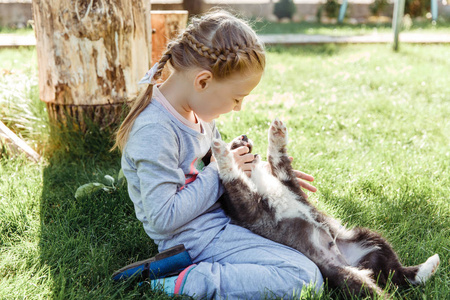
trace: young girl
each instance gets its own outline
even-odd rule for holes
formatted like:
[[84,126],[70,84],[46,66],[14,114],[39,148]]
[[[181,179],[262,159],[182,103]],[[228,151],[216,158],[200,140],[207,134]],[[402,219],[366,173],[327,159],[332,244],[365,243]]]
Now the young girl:
[[[138,98],[118,131],[116,144],[123,152],[122,165],[128,184],[129,195],[134,204],[137,218],[141,221],[147,234],[158,246],[159,252],[182,243],[186,247],[194,263],[179,275],[164,280],[164,290],[171,294],[187,294],[195,297],[239,299],[259,299],[265,296],[292,297],[306,285],[314,285],[318,291],[324,281],[317,267],[302,254],[286,246],[270,241],[231,223],[217,201],[223,192],[214,158],[203,161],[210,149],[212,139],[221,137],[213,121],[222,114],[240,110],[244,97],[250,93],[260,81],[265,65],[265,54],[263,46],[253,30],[243,21],[224,11],[216,11],[192,20],[186,31],[169,44],[160,61],[148,73],[149,85],[142,97]],[[250,175],[254,157],[246,147],[240,147],[233,153],[241,169]],[[171,76],[161,85],[153,85],[166,65],[170,66]],[[297,175],[311,181],[310,176]]]

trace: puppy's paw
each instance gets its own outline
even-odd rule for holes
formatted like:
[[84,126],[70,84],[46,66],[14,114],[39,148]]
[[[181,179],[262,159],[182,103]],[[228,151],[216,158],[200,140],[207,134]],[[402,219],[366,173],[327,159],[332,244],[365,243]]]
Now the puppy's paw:
[[213,153],[216,159],[221,156],[226,156],[229,154],[229,150],[227,148],[227,144],[221,140],[219,139],[214,139],[211,146]]
[[426,262],[419,266],[419,269],[415,277],[414,284],[423,284],[434,275],[437,270],[440,263],[440,259],[438,254],[436,254],[428,258]]
[[253,141],[249,139],[246,135],[241,135],[237,137],[230,143],[230,149],[233,150],[238,148],[244,146],[248,147],[249,151],[249,153],[251,153],[253,148]]
[[287,129],[283,122],[277,118],[272,122],[272,123],[269,130],[269,143],[272,147],[281,148],[285,147],[287,144]]
[[221,140],[217,139],[214,139],[211,146],[213,154],[218,164],[220,172],[220,177],[223,179],[226,173],[230,173],[233,169],[233,164],[234,162],[232,154],[231,154],[227,144]]

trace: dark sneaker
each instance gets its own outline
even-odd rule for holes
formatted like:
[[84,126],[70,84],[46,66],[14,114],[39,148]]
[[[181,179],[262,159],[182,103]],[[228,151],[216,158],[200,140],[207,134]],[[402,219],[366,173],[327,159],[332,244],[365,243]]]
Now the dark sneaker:
[[112,279],[116,281],[125,279],[136,276],[139,276],[143,279],[151,280],[164,277],[176,275],[192,264],[192,261],[184,245],[178,245],[162,252],[151,258],[133,263],[122,268],[113,274]]

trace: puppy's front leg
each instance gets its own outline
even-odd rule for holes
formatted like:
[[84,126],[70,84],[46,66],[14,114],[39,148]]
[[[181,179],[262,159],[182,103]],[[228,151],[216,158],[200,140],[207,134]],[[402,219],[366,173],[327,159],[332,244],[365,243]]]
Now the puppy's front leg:
[[226,143],[220,140],[213,140],[212,145],[212,150],[219,167],[219,175],[224,187],[226,191],[220,200],[225,211],[232,219],[245,223],[251,223],[257,220],[261,216],[261,211],[258,207],[261,197],[257,192],[254,185],[244,172],[240,170],[235,162],[232,154],[228,148]]
[[268,161],[272,170],[272,174],[280,180],[284,184],[290,189],[297,194],[301,195],[302,194],[292,167],[291,162],[287,154],[286,146],[288,142],[287,135],[287,131],[286,126],[277,117],[272,123],[269,129],[268,138],[269,143],[268,150]]
[[223,183],[229,182],[241,177],[242,173],[234,162],[233,156],[228,148],[226,143],[219,139],[215,139],[212,143],[212,151],[215,158],[218,164],[220,177]]

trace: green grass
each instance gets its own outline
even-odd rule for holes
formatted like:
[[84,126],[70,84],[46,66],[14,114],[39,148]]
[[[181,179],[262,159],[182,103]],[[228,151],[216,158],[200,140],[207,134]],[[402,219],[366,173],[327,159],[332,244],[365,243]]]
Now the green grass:
[[[280,23],[264,21],[256,21],[252,23],[259,34],[292,34],[296,33],[300,34],[341,36],[352,35],[364,35],[380,33],[392,33],[392,23],[383,23],[351,24],[347,23],[339,24],[325,24],[310,22],[302,22]],[[407,28],[403,28],[402,32],[421,33],[450,34],[450,21],[440,20],[434,25],[429,21],[413,21],[411,25]]]
[[39,100],[37,65],[37,56],[34,48],[25,48],[15,49],[4,49],[0,51],[0,114],[2,122],[8,126],[17,134],[21,137],[27,140],[31,147],[40,152],[44,150],[49,131],[48,124],[48,118],[44,102]]
[[34,35],[34,32],[31,26],[29,26],[22,28],[18,28],[10,27],[0,26],[0,34],[9,34],[28,35]]
[[[449,199],[450,189],[450,88],[448,78],[450,46],[401,45],[400,53],[393,53],[390,45],[358,45],[346,46],[324,45],[296,48],[272,48],[268,50],[268,66],[261,83],[246,100],[242,111],[222,116],[217,123],[226,141],[243,132],[256,142],[255,153],[265,154],[268,124],[276,115],[287,123],[290,140],[288,151],[295,158],[293,166],[313,175],[318,192],[309,196],[318,206],[352,226],[362,225],[381,232],[392,244],[406,265],[419,264],[436,252],[441,256],[441,265],[436,275],[424,287],[408,288],[394,293],[397,299],[450,299],[450,203]],[[168,299],[163,295],[151,291],[145,286],[139,287],[135,281],[116,284],[109,279],[113,271],[126,264],[153,255],[156,249],[135,218],[132,204],[123,188],[110,194],[104,193],[81,199],[74,199],[76,187],[94,181],[102,182],[104,175],[116,175],[120,167],[119,155],[106,152],[111,143],[108,135],[94,128],[84,137],[70,131],[51,133],[47,127],[34,134],[22,133],[25,140],[45,144],[35,149],[47,149],[51,141],[52,149],[44,151],[45,159],[40,165],[32,163],[23,158],[2,157],[0,161],[0,299],[87,299]],[[25,76],[23,91],[27,91],[26,82],[36,83],[35,58],[34,49],[24,49],[17,53],[0,51],[0,61],[10,63],[10,57],[16,54],[15,72],[0,74],[0,83],[13,82],[9,76]],[[32,87],[22,98],[31,98],[28,109],[45,122],[45,110],[39,108],[37,89]],[[336,292],[326,291],[319,299],[336,299]],[[5,117],[4,101],[0,98],[1,119]]]

